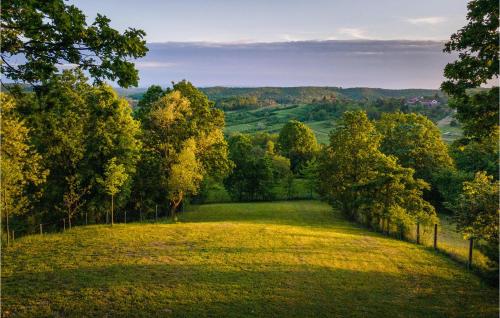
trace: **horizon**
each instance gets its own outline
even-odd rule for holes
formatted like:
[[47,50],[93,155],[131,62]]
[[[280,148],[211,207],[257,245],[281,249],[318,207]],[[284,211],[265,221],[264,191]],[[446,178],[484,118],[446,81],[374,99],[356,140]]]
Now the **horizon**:
[[[145,86],[186,79],[199,87],[216,86],[262,87],[305,86],[376,87],[388,89],[415,88],[437,89],[443,80],[442,69],[457,56],[444,54],[442,48],[445,41],[466,23],[467,0],[444,0],[400,1],[388,0],[374,1],[318,0],[312,3],[306,0],[237,2],[226,0],[201,1],[197,0],[183,2],[171,1],[159,2],[148,0],[137,2],[129,0],[110,0],[103,2],[92,0],[69,0],[68,4],[74,4],[86,14],[88,23],[92,23],[98,12],[111,19],[111,26],[123,32],[130,27],[145,30],[147,46],[153,48],[145,58],[137,60],[141,80],[138,86]],[[434,44],[433,51],[389,55],[392,51],[386,50],[383,58],[376,47],[381,43],[408,43],[412,42]],[[368,53],[348,57],[335,55],[326,48],[310,48],[320,43],[328,43],[332,46],[343,44],[367,43],[375,49],[367,49]],[[267,47],[286,46],[295,47],[308,45],[311,50],[301,50],[301,54],[285,52],[275,53],[264,52]],[[154,51],[161,45],[179,50],[175,54],[166,50]]]
[[361,40],[296,41],[245,43],[179,42],[148,43],[149,53],[143,58],[135,61],[140,77],[139,87],[177,82],[186,79],[198,87],[222,86],[227,87],[289,87],[312,86],[339,87],[365,87],[389,89],[438,89],[443,79],[443,67],[456,58],[456,54],[447,54],[442,51],[444,45],[443,41],[389,40]]

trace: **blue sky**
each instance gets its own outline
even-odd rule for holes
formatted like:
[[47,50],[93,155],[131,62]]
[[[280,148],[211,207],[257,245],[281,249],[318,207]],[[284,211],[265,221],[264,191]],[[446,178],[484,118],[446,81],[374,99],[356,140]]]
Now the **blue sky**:
[[199,86],[323,86],[401,88],[438,88],[443,79],[443,67],[457,56],[442,53],[443,44],[452,34],[466,24],[467,1],[461,0],[270,0],[193,0],[162,1],[144,0],[69,0],[84,11],[91,21],[98,12],[110,17],[112,27],[122,31],[129,27],[144,29],[150,51],[146,57],[135,62],[140,74],[140,87],[158,84],[165,86],[171,82],[186,79]]
[[212,42],[269,42],[284,41],[348,39],[372,39],[445,40],[453,32],[465,24],[466,6],[468,1],[462,0],[248,0],[172,0],[168,1],[152,0],[69,0],[93,18],[97,12],[107,15],[111,20],[114,27],[122,30],[129,26],[146,30],[148,42],[191,42],[195,41]]

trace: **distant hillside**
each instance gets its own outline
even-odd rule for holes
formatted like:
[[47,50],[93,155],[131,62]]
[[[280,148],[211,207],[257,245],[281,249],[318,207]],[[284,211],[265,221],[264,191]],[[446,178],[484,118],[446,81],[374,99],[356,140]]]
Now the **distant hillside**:
[[328,87],[265,87],[247,88],[225,87],[208,87],[200,89],[211,99],[215,101],[223,99],[238,97],[254,97],[261,101],[272,100],[279,104],[298,103],[306,103],[322,99],[325,97],[335,96],[339,98],[346,98],[358,100],[366,99],[373,100],[379,98],[408,98],[418,96],[432,96],[436,94],[441,97],[445,97],[440,90],[424,89],[406,89],[398,90],[375,88],[366,88],[362,87],[352,88]]

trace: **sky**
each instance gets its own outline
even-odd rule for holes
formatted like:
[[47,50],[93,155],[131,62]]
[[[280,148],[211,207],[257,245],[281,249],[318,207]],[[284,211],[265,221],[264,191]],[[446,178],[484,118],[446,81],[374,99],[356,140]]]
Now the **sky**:
[[442,72],[444,65],[456,57],[442,52],[443,42],[466,23],[466,0],[266,0],[194,0],[176,1],[133,0],[71,0],[67,2],[73,4],[85,12],[91,21],[98,11],[111,19],[111,26],[121,31],[129,27],[144,29],[150,51],[148,56],[136,62],[141,76],[140,86],[168,83],[186,78],[199,86],[340,86],[344,87],[363,86],[390,88],[437,88],[443,79]]

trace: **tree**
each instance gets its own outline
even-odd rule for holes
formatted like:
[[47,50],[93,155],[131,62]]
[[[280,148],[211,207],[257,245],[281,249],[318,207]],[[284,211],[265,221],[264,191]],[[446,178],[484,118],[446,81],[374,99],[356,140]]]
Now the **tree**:
[[[273,142],[269,140],[263,140],[266,136],[262,135],[253,136],[242,134],[238,134],[229,138],[229,155],[232,162],[234,162],[234,168],[224,182],[228,191],[233,198],[240,201],[245,200],[266,200],[273,199],[276,195],[274,189],[286,181],[288,183],[292,177],[290,169],[290,160],[274,152]],[[287,183],[289,195],[291,195],[291,189]],[[267,137],[271,137],[268,133]]]
[[313,131],[307,125],[295,120],[287,122],[280,131],[278,139],[279,148],[286,157],[290,159],[292,169],[295,173],[299,171],[302,165],[312,158],[313,158],[318,149],[318,145]]
[[[98,14],[94,22],[89,26],[82,11],[72,5],[67,5],[63,0],[31,1],[12,0],[3,2],[0,17],[2,31],[0,37],[2,43],[1,54],[2,62],[1,66],[2,74],[11,80],[27,82],[31,84],[44,83],[50,79],[58,70],[58,66],[70,65],[86,71],[93,77],[95,82],[100,83],[105,79],[116,81],[121,87],[136,86],[138,82],[138,71],[134,68],[134,64],[127,60],[143,57],[148,50],[144,41],[145,31],[130,28],[121,33],[115,30],[109,26],[110,20],[105,16]],[[24,61],[19,63],[20,55]]]
[[487,242],[490,260],[498,262],[499,227],[498,222],[500,215],[498,206],[499,198],[499,182],[494,180],[484,172],[480,171],[475,174],[474,180],[463,182],[463,190],[456,202],[452,203],[450,206],[455,213],[455,220],[457,225],[457,229],[462,233],[465,239],[483,240]]
[[0,149],[1,177],[1,207],[2,215],[5,220],[7,235],[7,240],[10,236],[9,217],[13,215],[19,215],[25,213],[32,203],[30,199],[28,190],[30,186],[38,187],[44,182],[48,171],[42,167],[42,158],[29,142],[29,130],[26,126],[25,121],[20,119],[15,112],[16,105],[14,99],[10,96],[4,93],[0,93],[1,114],[0,137],[2,145]]
[[391,220],[397,223],[401,231],[411,222],[429,222],[435,218],[435,212],[432,206],[422,199],[422,191],[429,186],[422,180],[413,178],[414,169],[401,167],[397,162],[397,158],[383,154],[379,149],[381,136],[369,120],[365,112],[356,112],[345,112],[339,126],[330,134],[330,145],[323,150],[319,162],[319,192],[329,203],[338,208],[352,220],[358,220],[372,226],[378,226],[384,219],[388,225]]
[[182,149],[178,155],[175,163],[171,167],[171,171],[168,177],[167,183],[168,185],[168,198],[170,201],[170,210],[171,216],[175,221],[175,213],[179,205],[186,195],[192,195],[197,194],[200,184],[203,179],[203,169],[201,164],[196,157],[196,141],[192,138],[186,141]]
[[[39,96],[29,92],[23,92],[16,96],[19,106],[18,112],[25,118],[31,129],[31,141],[44,159],[43,164],[50,172],[42,188],[43,192],[42,198],[36,205],[36,218],[48,221],[58,219],[53,208],[57,206],[64,206],[64,196],[69,189],[67,177],[78,176],[79,188],[84,189],[89,188],[89,192],[81,199],[86,203],[82,207],[89,211],[92,217],[100,218],[103,204],[108,201],[107,195],[99,191],[96,178],[103,175],[103,169],[111,158],[116,157],[118,162],[124,165],[127,174],[132,177],[140,154],[141,144],[139,140],[140,127],[138,122],[132,118],[130,106],[126,100],[118,97],[111,87],[105,85],[91,86],[80,71],[66,71],[54,77],[45,86],[45,93]],[[130,180],[122,188],[122,195],[117,203],[123,205],[130,191]]]
[[499,65],[499,3],[495,0],[473,0],[468,3],[468,11],[467,16],[468,24],[451,36],[450,41],[446,43],[444,51],[450,53],[455,51],[459,53],[459,59],[454,62],[447,64],[444,70],[444,74],[447,79],[440,87],[453,98],[449,104],[457,110],[457,117],[463,124],[466,136],[482,137],[487,135],[498,126],[499,109],[498,111],[499,91],[497,86],[485,92],[470,93],[469,89],[479,87],[494,79],[498,79]]
[[499,157],[499,151],[498,142],[499,138],[498,129],[489,135],[478,139],[475,138],[471,139],[461,139],[454,142],[451,148],[451,154],[458,169],[468,172],[473,174],[478,171],[485,171],[490,175],[496,178],[498,177]]
[[139,101],[136,109],[134,113],[134,117],[142,121],[146,120],[148,115],[151,110],[153,104],[159,99],[167,93],[167,91],[164,91],[160,86],[156,85],[151,85],[143,95]]
[[85,204],[85,200],[82,198],[90,191],[90,186],[85,187],[87,188],[82,188],[80,184],[79,176],[70,176],[66,177],[68,188],[63,196],[62,205],[65,213],[67,213],[69,229],[72,227],[72,219],[76,214],[81,207]]
[[[228,173],[232,166],[228,158],[227,144],[224,138],[223,132],[224,120],[223,113],[215,108],[213,103],[209,101],[207,97],[188,82],[182,81],[174,85],[172,90],[152,103],[148,114],[143,122],[145,151],[144,159],[139,170],[144,171],[150,171],[155,180],[147,183],[137,181],[135,185],[149,187],[157,200],[166,200],[171,210],[173,206],[177,207],[187,194],[196,194],[201,183],[195,177],[200,173],[203,179],[208,176],[220,180]],[[189,151],[193,151],[197,161],[200,165],[200,169],[191,170],[192,175],[182,175],[180,169],[184,163],[178,161],[178,155],[188,156]],[[172,175],[175,171],[177,180],[184,180],[187,188],[182,188]],[[189,139],[196,145],[187,147]],[[195,185],[197,189],[187,185]],[[186,182],[190,177],[192,182]],[[194,167],[191,161],[189,166]],[[137,189],[140,194],[143,190]]]
[[305,163],[300,172],[303,176],[307,183],[307,187],[309,191],[309,198],[312,199],[313,197],[313,193],[318,183],[319,175],[319,164],[317,159],[313,158]]
[[[86,104],[89,109],[89,118],[86,126],[87,132],[87,145],[84,159],[81,164],[80,169],[85,181],[97,189],[96,176],[103,176],[103,169],[113,158],[124,167],[125,173],[129,176],[126,181],[121,187],[120,194],[114,202],[116,207],[122,207],[129,201],[133,177],[136,172],[136,167],[142,153],[141,132],[140,123],[133,118],[130,104],[123,98],[119,97],[113,89],[106,85],[99,85],[93,87],[86,97]],[[103,204],[109,199],[97,190],[92,199],[88,201],[88,209],[95,213],[101,213]]]
[[120,192],[120,189],[128,178],[128,176],[125,171],[125,168],[123,164],[117,164],[117,160],[114,156],[108,163],[105,168],[104,178],[97,177],[97,181],[104,189],[107,194],[111,196],[111,225],[115,224],[114,223],[114,198],[116,194]]
[[382,137],[380,148],[382,152],[388,155],[392,155],[398,158],[398,163],[405,167],[414,169],[416,177],[421,178],[430,183],[432,175],[440,169],[451,167],[453,163],[448,151],[446,144],[442,140],[440,131],[435,124],[423,115],[415,114],[404,114],[400,112],[383,114],[381,119],[376,124],[377,130],[381,133]]

